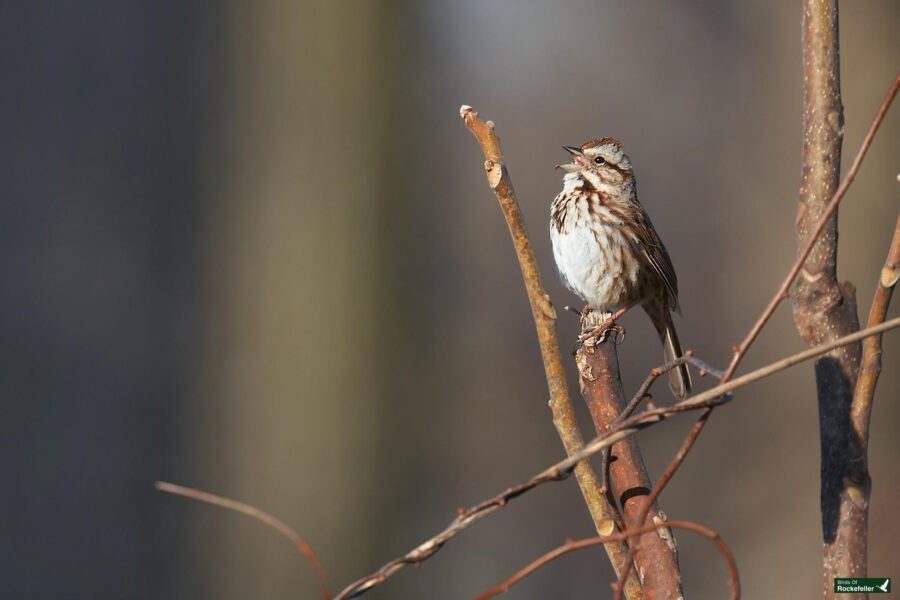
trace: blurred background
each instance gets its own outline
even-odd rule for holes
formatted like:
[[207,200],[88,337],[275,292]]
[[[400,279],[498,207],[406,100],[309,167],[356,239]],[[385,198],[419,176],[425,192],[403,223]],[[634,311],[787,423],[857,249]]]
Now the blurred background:
[[[546,2],[502,0],[239,2],[129,2],[6,2],[0,5],[2,218],[0,222],[0,387],[2,391],[0,587],[4,598],[314,598],[316,582],[288,541],[247,518],[154,491],[153,480],[166,479],[243,500],[281,517],[309,539],[336,589],[431,536],[452,518],[456,507],[474,503],[532,475],[564,454],[553,426],[530,312],[504,222],[484,179],[481,152],[457,116],[463,102],[496,122],[545,280],[557,307],[576,302],[556,280],[547,232],[549,204],[560,187],[561,146],[608,134],[621,138],[636,167],[640,195],[677,266],[684,317],[676,322],[684,343],[721,367],[778,285],[794,256],[793,220],[801,167],[800,2]],[[661,501],[670,517],[698,520],[720,532],[736,553],[747,598],[766,597],[774,577],[784,598],[820,596],[819,453],[812,366],[805,364],[741,391],[736,401],[718,412]],[[591,521],[572,481],[541,487],[464,533],[420,569],[401,572],[369,598],[471,598],[567,537],[591,536]],[[890,114],[841,210],[840,276],[857,284],[864,319],[898,212],[900,115]],[[846,110],[845,165],[849,163],[898,65],[900,3],[872,0],[841,3],[842,83]],[[888,334],[873,419],[870,575],[900,577],[899,522],[891,509],[899,504],[900,334]],[[514,588],[510,598],[602,598],[613,575],[601,550],[560,559]],[[688,598],[722,597],[727,576],[712,545],[681,533],[678,543]],[[648,319],[638,311],[624,319],[629,335],[619,350],[626,392],[632,393],[661,353]],[[747,370],[802,348],[786,305],[761,336],[744,365]],[[640,435],[651,476],[658,477],[693,420],[686,416]],[[559,310],[564,351],[575,341],[577,319]]]

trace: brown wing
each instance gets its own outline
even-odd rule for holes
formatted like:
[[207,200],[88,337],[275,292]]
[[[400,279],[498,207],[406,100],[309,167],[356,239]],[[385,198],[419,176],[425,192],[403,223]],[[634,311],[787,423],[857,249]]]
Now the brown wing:
[[645,211],[641,210],[641,217],[636,226],[638,237],[642,245],[642,250],[649,263],[665,284],[669,296],[668,303],[671,309],[680,314],[680,308],[678,302],[677,277],[669,255],[662,241],[657,233]]

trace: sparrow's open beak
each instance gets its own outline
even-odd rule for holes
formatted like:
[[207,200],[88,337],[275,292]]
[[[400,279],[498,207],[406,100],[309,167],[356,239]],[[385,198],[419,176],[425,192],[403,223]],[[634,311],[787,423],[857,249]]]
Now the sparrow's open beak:
[[562,148],[571,154],[576,159],[573,163],[561,165],[557,165],[556,168],[563,170],[569,173],[581,171],[583,167],[578,163],[582,162],[581,157],[583,157],[583,153],[580,147],[572,146],[563,146]]

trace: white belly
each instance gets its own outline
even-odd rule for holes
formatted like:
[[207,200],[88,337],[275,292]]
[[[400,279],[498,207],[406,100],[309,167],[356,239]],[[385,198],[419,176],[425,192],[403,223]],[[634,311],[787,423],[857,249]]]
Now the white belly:
[[630,306],[639,300],[637,296],[639,272],[639,261],[622,259],[631,256],[631,244],[619,232],[616,227],[604,227],[605,234],[595,236],[592,230],[585,226],[564,227],[566,233],[561,233],[551,226],[550,235],[556,264],[564,284],[573,292],[595,309],[610,312]]

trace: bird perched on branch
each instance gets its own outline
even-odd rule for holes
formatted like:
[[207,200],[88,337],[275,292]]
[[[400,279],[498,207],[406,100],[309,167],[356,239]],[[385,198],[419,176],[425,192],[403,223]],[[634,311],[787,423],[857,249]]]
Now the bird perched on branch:
[[[561,278],[566,287],[596,311],[611,313],[640,304],[649,316],[661,339],[666,363],[681,356],[682,352],[672,319],[672,311],[680,312],[677,295],[677,280],[670,256],[637,198],[635,180],[631,163],[618,140],[607,137],[589,141],[579,147],[569,146],[563,148],[573,156],[573,163],[558,166],[564,171],[563,188],[551,205],[550,233],[555,261]],[[686,364],[669,370],[670,387],[677,398],[683,398],[691,391],[691,378]]]

